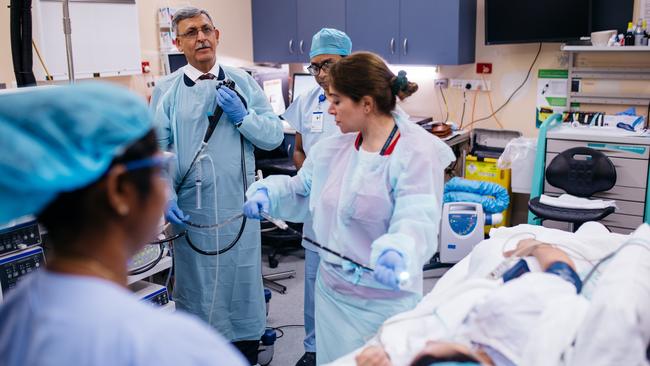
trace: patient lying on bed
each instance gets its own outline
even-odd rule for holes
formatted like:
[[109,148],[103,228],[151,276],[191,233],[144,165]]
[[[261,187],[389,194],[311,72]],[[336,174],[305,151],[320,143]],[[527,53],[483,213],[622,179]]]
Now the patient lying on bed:
[[[404,342],[401,346],[392,344],[392,350],[384,346],[380,329],[377,345],[368,346],[355,357],[358,366],[429,365],[439,362],[468,362],[483,365],[598,365],[621,364],[638,365],[647,364],[646,348],[650,339],[650,311],[646,308],[650,301],[650,227],[639,228],[635,238],[641,239],[641,245],[627,245],[607,266],[617,271],[607,270],[602,277],[591,303],[580,293],[582,284],[573,261],[563,250],[532,239],[521,240],[515,251],[519,257],[533,256],[539,264],[541,272],[528,272],[523,260],[505,274],[503,285],[483,279],[471,279],[459,286],[457,300],[443,301],[435,307],[432,314],[430,310],[387,321],[385,327],[401,322],[416,321],[421,323],[421,335],[403,334]],[[456,319],[453,312],[445,312],[444,302],[456,308]],[[465,303],[470,303],[466,311],[458,310]],[[410,352],[394,352],[400,349],[410,348]]]

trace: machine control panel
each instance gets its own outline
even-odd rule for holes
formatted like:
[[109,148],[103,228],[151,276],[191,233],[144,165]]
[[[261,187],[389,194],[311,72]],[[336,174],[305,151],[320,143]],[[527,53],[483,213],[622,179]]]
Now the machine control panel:
[[41,247],[35,247],[9,254],[0,258],[0,302],[3,296],[12,289],[26,276],[37,270],[44,265],[45,261],[43,250]]
[[0,256],[12,252],[25,249],[32,246],[40,245],[42,241],[40,232],[37,221],[31,221],[25,223],[7,228],[0,229]]
[[164,286],[149,282],[140,280],[128,286],[142,301],[150,303],[156,306],[161,306],[166,305],[169,301],[168,289]]
[[478,216],[476,212],[469,213],[453,213],[449,214],[449,219],[450,225],[453,231],[458,235],[465,236],[473,232],[478,222]]

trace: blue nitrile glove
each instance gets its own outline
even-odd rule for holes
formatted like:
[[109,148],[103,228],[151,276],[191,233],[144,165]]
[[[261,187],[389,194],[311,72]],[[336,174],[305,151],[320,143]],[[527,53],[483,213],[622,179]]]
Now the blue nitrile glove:
[[270,205],[270,201],[267,190],[264,188],[258,190],[243,204],[243,212],[246,217],[250,219],[254,219],[261,220],[260,211],[268,212]]
[[170,200],[167,205],[165,212],[165,218],[171,223],[185,227],[187,225],[182,221],[189,220],[189,215],[185,215],[181,209],[179,208],[176,200]]
[[245,107],[238,95],[234,91],[229,88],[224,86],[217,89],[217,104],[221,107],[228,117],[232,123],[237,124],[243,121],[244,117],[248,114],[248,112]]
[[376,281],[395,290],[399,290],[399,274],[406,270],[406,264],[401,254],[395,250],[388,249],[379,256],[374,271],[374,277]]

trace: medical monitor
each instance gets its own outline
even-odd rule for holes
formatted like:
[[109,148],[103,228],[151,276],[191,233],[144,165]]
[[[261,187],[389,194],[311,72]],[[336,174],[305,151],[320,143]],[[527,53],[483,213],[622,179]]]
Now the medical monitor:
[[187,61],[184,54],[179,52],[171,52],[167,53],[163,53],[161,56],[162,58],[162,64],[165,74],[169,74],[174,72],[187,64]]
[[298,96],[312,89],[318,85],[313,75],[306,73],[296,73],[293,75],[292,98],[292,102]]

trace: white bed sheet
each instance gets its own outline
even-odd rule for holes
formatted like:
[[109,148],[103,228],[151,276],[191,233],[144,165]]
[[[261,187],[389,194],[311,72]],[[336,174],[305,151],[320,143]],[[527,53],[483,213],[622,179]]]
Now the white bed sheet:
[[[521,238],[534,237],[540,241],[560,245],[569,252],[576,265],[578,274],[583,279],[596,261],[621,246],[629,236],[610,232],[600,223],[591,222],[583,225],[576,233],[572,233],[533,225],[519,225],[514,227],[491,229],[490,238],[479,243],[468,256],[451,268],[422,299],[413,310],[399,314],[387,320],[381,335],[381,342],[390,355],[394,365],[407,365],[412,358],[424,345],[427,339],[439,337],[444,338],[447,333],[446,328],[453,329],[461,323],[470,309],[488,293],[499,285],[498,281],[486,280],[487,275],[503,261],[502,251],[513,249]],[[354,358],[365,346],[327,365],[336,366],[355,366]],[[600,274],[607,268],[604,264],[601,269],[585,287],[583,292],[588,299],[597,285]],[[366,346],[380,344],[376,335],[367,342]],[[437,316],[421,317],[432,313],[432,309],[436,309]],[[534,271],[535,261],[529,259],[528,262]]]

